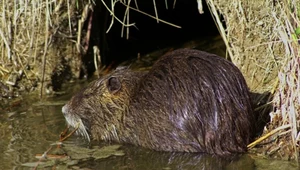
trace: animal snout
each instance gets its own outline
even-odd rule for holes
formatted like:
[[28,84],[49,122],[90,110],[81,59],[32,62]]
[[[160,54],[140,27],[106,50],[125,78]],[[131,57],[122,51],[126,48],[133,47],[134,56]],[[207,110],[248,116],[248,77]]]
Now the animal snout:
[[65,116],[68,112],[68,106],[66,105],[65,104],[62,108],[62,112],[64,115]]

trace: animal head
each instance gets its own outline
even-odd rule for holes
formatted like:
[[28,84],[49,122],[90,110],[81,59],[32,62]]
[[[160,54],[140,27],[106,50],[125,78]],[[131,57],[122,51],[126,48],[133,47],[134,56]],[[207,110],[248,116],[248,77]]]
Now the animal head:
[[118,69],[112,73],[105,76],[91,83],[74,96],[71,99],[62,109],[64,115],[68,124],[76,129],[78,126],[77,132],[81,135],[90,140],[90,135],[99,140],[119,140],[118,134],[118,130],[124,113],[127,112],[130,97],[141,75],[131,71],[122,69]]

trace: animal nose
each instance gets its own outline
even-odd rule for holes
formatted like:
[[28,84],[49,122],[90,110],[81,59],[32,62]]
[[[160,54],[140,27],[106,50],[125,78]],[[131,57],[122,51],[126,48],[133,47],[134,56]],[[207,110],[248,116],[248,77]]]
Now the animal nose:
[[67,114],[68,110],[67,104],[66,106],[65,104],[62,108],[62,112],[65,116]]

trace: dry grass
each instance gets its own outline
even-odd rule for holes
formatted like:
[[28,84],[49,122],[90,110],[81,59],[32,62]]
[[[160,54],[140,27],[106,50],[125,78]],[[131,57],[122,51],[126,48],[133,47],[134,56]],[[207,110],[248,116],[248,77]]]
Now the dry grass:
[[[284,53],[282,50],[284,46],[278,39],[278,32],[277,28],[281,28],[281,24],[277,22],[273,15],[279,15],[280,10],[278,6],[273,6],[272,1],[267,0],[261,1],[250,1],[252,0],[244,1],[236,0],[228,2],[223,0],[208,0],[207,3],[209,4],[210,10],[215,19],[227,48],[228,53],[233,62],[241,69],[251,89],[258,92],[261,92],[272,89],[279,69],[284,59]],[[226,27],[222,24],[219,13],[222,13],[226,24]]]
[[49,16],[50,11],[49,10],[47,1],[31,1],[33,2],[25,1],[15,1],[3,0],[0,5],[1,11],[0,35],[2,40],[1,42],[0,49],[1,53],[0,62],[2,66],[1,71],[0,69],[1,80],[7,84],[14,86],[16,85],[17,81],[22,75],[20,75],[24,73],[28,82],[33,83],[32,80],[39,76],[37,71],[35,70],[28,71],[27,67],[32,67],[41,60],[46,58],[41,56],[41,54],[46,53],[47,48],[41,49],[41,45],[47,47],[48,41],[48,33],[45,28],[49,29],[48,23],[51,22]]
[[[181,28],[180,26],[176,25],[161,19],[158,17],[158,13],[156,7],[156,2],[157,1],[153,0],[153,4],[154,8],[153,9],[155,13],[155,16],[153,16],[149,14],[144,12],[139,9],[137,0],[133,0],[135,1],[133,2],[130,0],[123,0],[119,1],[111,0],[111,7],[110,9],[104,0],[101,0],[102,3],[109,12],[112,17],[110,25],[106,32],[109,32],[114,23],[115,20],[121,24],[122,24],[121,35],[121,37],[123,37],[125,32],[127,40],[129,37],[129,33],[130,27],[135,26],[135,23],[130,23],[129,17],[130,15],[130,10],[136,11],[137,12],[143,15],[145,15],[158,21],[157,22],[157,23],[162,22],[160,23],[166,24],[172,26],[176,28]],[[123,16],[123,21],[114,14],[115,7],[117,3],[119,3],[125,6],[126,8],[125,12]],[[166,8],[168,8],[167,0],[165,0]],[[176,1],[175,0],[173,6],[175,6]],[[125,30],[126,28],[126,32]]]
[[[0,89],[0,96],[9,97],[17,96],[19,91],[31,91],[50,82],[50,77],[54,69],[60,61],[62,52],[70,55],[73,53],[67,50],[60,52],[60,48],[66,48],[75,44],[67,40],[72,38],[75,35],[71,21],[75,16],[76,7],[75,2],[59,0],[60,1],[42,0],[34,0],[32,1],[22,0],[17,1],[3,0],[0,3],[0,50],[0,78],[2,87],[6,87]],[[62,43],[65,47],[60,47]],[[41,95],[43,91],[41,90]]]
[[[299,13],[300,1],[273,1],[269,0],[257,1],[253,1],[249,0],[245,1],[235,0],[231,1],[217,0],[207,0],[208,4],[218,26],[221,34],[227,47],[228,52],[232,60],[243,72],[252,91],[262,92],[267,90],[272,92],[274,96],[273,101],[274,111],[270,114],[271,118],[271,122],[266,128],[263,136],[249,146],[252,147],[266,141],[270,142],[261,146],[263,148],[257,151],[261,154],[265,152],[268,156],[290,160],[299,160],[300,124],[300,100],[299,61],[299,35],[295,35],[295,29],[300,27]],[[222,25],[218,11],[222,13],[226,24],[226,28]]]

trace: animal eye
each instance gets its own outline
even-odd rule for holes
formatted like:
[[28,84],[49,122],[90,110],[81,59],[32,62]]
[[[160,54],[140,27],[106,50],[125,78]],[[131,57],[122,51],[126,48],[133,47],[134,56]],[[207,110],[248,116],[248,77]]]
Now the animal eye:
[[119,79],[120,78],[114,77],[110,77],[107,82],[107,87],[109,92],[113,94],[119,91],[121,87],[121,83]]
[[84,97],[88,97],[92,95],[92,92],[89,90],[85,91],[84,90],[83,95]]

